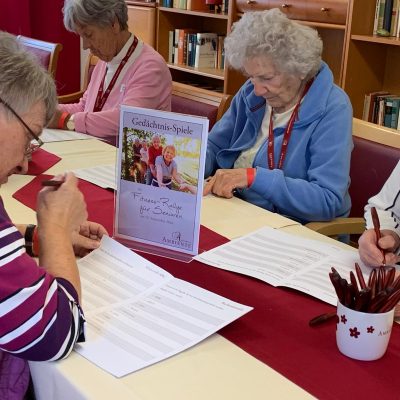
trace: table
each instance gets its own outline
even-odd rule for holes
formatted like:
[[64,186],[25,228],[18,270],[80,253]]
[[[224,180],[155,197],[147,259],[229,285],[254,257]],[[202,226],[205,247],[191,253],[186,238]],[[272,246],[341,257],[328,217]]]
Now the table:
[[[109,399],[111,396],[116,399],[233,399],[263,399],[267,392],[271,397],[305,399],[313,397],[281,375],[219,335],[215,334],[198,345],[169,359],[120,379],[115,378],[74,352],[67,359],[57,362],[39,363],[31,362],[31,370],[38,399],[74,400],[79,399]],[[201,223],[213,230],[231,239],[266,225],[278,228],[298,225],[289,219],[273,214],[235,198],[228,201],[210,196],[204,199],[202,211]],[[63,159],[48,170],[45,174],[58,174],[70,169],[112,164],[116,158],[115,147],[94,139],[48,143],[42,148],[57,155]],[[1,194],[11,219],[16,223],[35,223],[35,215],[32,210],[12,198],[12,194],[34,178],[22,175],[13,175],[1,189]],[[233,223],[232,216],[236,216],[237,223]]]
[[[192,348],[164,361],[119,379],[105,372],[76,353],[72,353],[68,359],[53,363],[31,363],[31,369],[38,399],[108,399],[112,397],[116,399],[254,399],[274,398],[289,399],[304,399],[313,398],[310,394],[271,368],[218,334],[214,335]],[[293,233],[328,241],[332,240],[313,232],[291,220],[264,210],[235,198],[228,200],[211,196],[204,199],[201,220],[202,224],[228,238],[234,238],[266,225]],[[62,157],[62,161],[45,172],[51,174],[61,173],[67,169],[88,167],[100,164],[109,164],[115,161],[115,148],[96,140],[79,141],[45,144],[45,149]],[[0,190],[7,209],[14,222],[34,222],[34,215],[33,211],[14,200],[10,195],[33,178],[25,176],[15,176]]]

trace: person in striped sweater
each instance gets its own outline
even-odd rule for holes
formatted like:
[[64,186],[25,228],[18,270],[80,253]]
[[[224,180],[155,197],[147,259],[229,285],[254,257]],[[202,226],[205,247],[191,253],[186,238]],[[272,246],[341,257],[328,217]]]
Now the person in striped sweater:
[[[71,172],[55,178],[64,182],[58,187],[46,187],[39,192],[37,203],[37,227],[30,225],[13,225],[0,199],[0,399],[19,399],[24,397],[29,381],[29,372],[27,360],[57,360],[68,356],[76,342],[84,340],[83,330],[84,318],[80,305],[81,289],[75,254],[82,255],[99,245],[99,240],[106,231],[101,225],[87,221],[86,205],[77,185],[77,179]],[[17,173],[27,173],[28,159],[32,151],[32,140],[42,145],[39,135],[54,114],[57,105],[55,85],[50,76],[17,42],[15,37],[0,31],[0,185],[6,183],[10,175]],[[38,256],[39,265],[31,256]]]

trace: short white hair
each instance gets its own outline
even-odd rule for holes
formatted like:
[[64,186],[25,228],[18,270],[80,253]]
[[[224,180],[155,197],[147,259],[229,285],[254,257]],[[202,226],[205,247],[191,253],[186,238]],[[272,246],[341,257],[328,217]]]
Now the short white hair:
[[128,22],[127,6],[124,0],[65,0],[63,9],[64,21],[64,25],[68,31],[76,32],[76,26],[79,25],[83,26],[88,25],[93,25],[102,28],[112,26],[117,17],[121,30],[128,30],[127,20]]
[[233,25],[232,31],[225,40],[225,56],[232,68],[243,71],[246,60],[264,56],[270,58],[278,70],[304,78],[310,78],[317,74],[321,64],[322,41],[315,29],[300,24],[287,18],[278,8],[259,12],[246,12],[240,20]]

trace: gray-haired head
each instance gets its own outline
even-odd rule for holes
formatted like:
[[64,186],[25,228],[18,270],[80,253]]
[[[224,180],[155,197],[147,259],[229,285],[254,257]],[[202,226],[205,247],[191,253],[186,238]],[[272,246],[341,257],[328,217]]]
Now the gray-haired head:
[[[44,102],[46,112],[45,119],[46,126],[53,116],[57,106],[57,98],[55,85],[53,79],[31,54],[26,51],[17,41],[16,37],[5,32],[0,31],[0,58],[1,62],[0,75],[0,98],[10,105],[18,114],[23,114],[29,111],[31,107],[40,101]],[[0,104],[1,110],[9,117],[13,116],[10,111]]]
[[257,57],[267,56],[280,71],[304,78],[310,78],[316,74],[320,68],[322,48],[322,41],[315,29],[300,24],[287,18],[278,8],[265,11],[245,13],[241,19],[233,25],[233,30],[227,37],[224,44],[225,50],[225,56],[229,63],[234,69],[243,70],[245,61]]
[[77,25],[81,26],[92,25],[102,28],[112,26],[117,18],[121,31],[128,30],[127,20],[128,22],[127,6],[124,0],[65,0],[63,11],[64,17],[64,24],[67,30],[74,32],[76,32],[76,27]]

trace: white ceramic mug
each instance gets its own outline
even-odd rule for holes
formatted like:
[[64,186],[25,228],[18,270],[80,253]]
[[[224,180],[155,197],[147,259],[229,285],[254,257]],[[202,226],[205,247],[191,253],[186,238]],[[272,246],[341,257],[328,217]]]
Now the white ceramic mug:
[[380,359],[385,353],[388,345],[393,324],[394,314],[394,309],[384,313],[367,313],[353,310],[346,307],[338,301],[337,312],[337,324],[336,337],[337,345],[341,353],[354,359],[366,361]]

